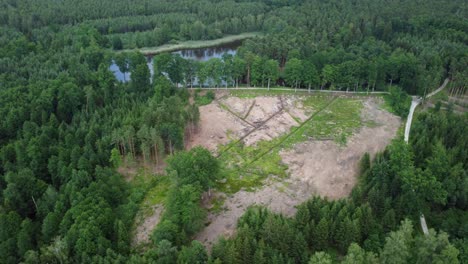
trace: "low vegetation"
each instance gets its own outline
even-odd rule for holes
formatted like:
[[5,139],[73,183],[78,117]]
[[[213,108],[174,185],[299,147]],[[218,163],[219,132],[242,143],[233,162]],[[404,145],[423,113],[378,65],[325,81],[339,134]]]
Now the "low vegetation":
[[194,95],[194,99],[196,104],[199,106],[207,105],[211,103],[215,98],[213,91],[207,91],[204,95],[200,95],[200,91],[201,90],[197,89]]

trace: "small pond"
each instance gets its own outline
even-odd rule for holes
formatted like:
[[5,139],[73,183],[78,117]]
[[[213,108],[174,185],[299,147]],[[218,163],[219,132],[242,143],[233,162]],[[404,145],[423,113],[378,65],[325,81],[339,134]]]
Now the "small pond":
[[[242,41],[238,41],[234,42],[212,47],[203,48],[195,49],[186,49],[172,52],[172,54],[179,54],[182,58],[186,59],[190,59],[200,61],[207,61],[212,58],[222,58],[223,54],[228,54],[235,55],[238,47],[242,44]],[[109,68],[114,74],[117,79],[122,82],[127,82],[131,79],[130,72],[122,73],[113,60]],[[151,76],[152,78],[154,73],[153,62],[153,55],[147,55],[147,64],[150,70]]]

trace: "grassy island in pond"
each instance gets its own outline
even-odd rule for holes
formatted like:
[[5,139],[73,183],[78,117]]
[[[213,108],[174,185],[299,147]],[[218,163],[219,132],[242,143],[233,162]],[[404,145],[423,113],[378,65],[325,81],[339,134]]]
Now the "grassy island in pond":
[[[262,36],[263,34],[259,32],[250,32],[246,33],[242,33],[237,35],[228,35],[224,37],[216,39],[210,40],[193,40],[183,41],[172,44],[167,44],[159,46],[153,47],[146,47],[135,49],[146,55],[153,55],[158,54],[164,52],[171,52],[180,50],[193,49],[205,48],[223,45],[259,36]],[[127,49],[122,51],[124,52],[132,51],[132,49]]]

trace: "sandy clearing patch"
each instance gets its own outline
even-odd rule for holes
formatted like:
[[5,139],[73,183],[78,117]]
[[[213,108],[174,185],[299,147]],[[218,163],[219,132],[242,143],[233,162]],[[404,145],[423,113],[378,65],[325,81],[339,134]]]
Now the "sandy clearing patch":
[[270,140],[290,131],[291,126],[297,126],[298,124],[287,112],[283,111],[277,114],[267,122],[252,133],[244,139],[244,144],[248,146],[253,145],[261,140]]
[[295,205],[307,200],[311,196],[307,189],[294,183],[294,187],[290,185],[286,187],[284,183],[281,183],[276,180],[270,178],[265,181],[265,186],[261,189],[254,192],[249,192],[242,190],[229,197],[226,198],[224,205],[224,211],[217,214],[209,213],[207,220],[210,224],[198,234],[195,239],[201,242],[210,250],[214,243],[218,240],[219,236],[229,237],[234,233],[238,220],[243,214],[249,206],[255,205],[259,205],[267,207],[275,212],[284,214],[290,216],[294,215],[296,211]]
[[211,104],[200,107],[200,118],[199,127],[197,133],[187,141],[187,150],[195,146],[202,146],[211,151],[216,151],[216,149],[219,144],[225,144],[235,138],[239,138],[249,130],[249,126],[243,121],[220,107],[216,102],[211,103]]
[[249,114],[246,118],[247,121],[254,124],[258,124],[265,120],[272,115],[281,110],[281,102],[280,97],[273,97],[261,96],[255,98],[255,103],[252,109]]
[[306,183],[318,195],[332,199],[337,199],[348,196],[355,184],[358,171],[358,163],[362,156],[367,152],[373,156],[378,152],[384,150],[396,133],[401,121],[398,117],[379,109],[377,100],[370,99],[363,102],[362,118],[364,122],[372,121],[374,127],[362,127],[359,131],[349,138],[346,147],[341,147],[332,141],[310,141],[298,144],[291,150],[281,151],[280,154],[284,162],[288,165],[288,169],[291,179]]
[[148,217],[145,218],[143,222],[138,224],[133,239],[133,244],[135,245],[146,244],[150,242],[150,237],[154,229],[158,224],[160,220],[161,215],[163,211],[163,206],[161,205],[156,205],[152,208],[153,214]]
[[[298,119],[302,122],[306,121],[309,117],[311,115],[307,115],[303,105],[299,97],[286,97],[283,102],[286,110],[291,116]],[[311,112],[312,109],[309,109],[308,112]]]
[[[300,124],[288,113],[291,111],[296,112],[300,119],[307,119],[307,117],[302,109],[296,109],[293,102],[298,99],[295,97],[289,97],[289,109],[281,111],[282,108],[281,97],[277,96],[268,97],[266,96],[261,96],[254,99],[250,98],[226,97],[219,100],[224,107],[228,107],[229,111],[222,108],[217,102],[204,106],[200,106],[200,123],[198,131],[194,136],[187,141],[187,149],[200,145],[214,152],[218,145],[228,143],[230,140],[240,138],[252,131],[254,131],[243,139],[243,143],[248,146],[253,145],[262,140],[270,140],[283,134],[289,131],[291,127]],[[246,122],[239,118],[247,115]],[[259,127],[256,128],[248,124],[247,122]],[[227,136],[228,130],[231,135]],[[273,118],[267,119],[273,116]]]
[[255,99],[251,98],[228,97],[221,101],[224,104],[232,111],[237,114],[241,117],[244,118],[248,112],[253,103],[255,103]]
[[400,118],[380,109],[381,100],[371,98],[363,100],[363,108],[361,114],[363,122],[371,122],[373,127],[363,127],[348,139],[347,147],[341,147],[332,141],[309,141],[298,144],[292,149],[280,151],[283,160],[289,167],[288,171],[290,178],[279,182],[267,178],[263,187],[253,192],[240,191],[231,196],[226,198],[224,205],[224,211],[218,214],[209,213],[207,227],[198,234],[195,238],[206,245],[208,249],[216,242],[219,236],[231,236],[235,230],[237,221],[250,205],[263,205],[275,212],[282,213],[288,216],[293,216],[296,211],[295,207],[316,195],[333,199],[337,199],[348,196],[357,181],[358,165],[359,161],[364,153],[368,152],[373,156],[384,149],[395,135],[401,123]]

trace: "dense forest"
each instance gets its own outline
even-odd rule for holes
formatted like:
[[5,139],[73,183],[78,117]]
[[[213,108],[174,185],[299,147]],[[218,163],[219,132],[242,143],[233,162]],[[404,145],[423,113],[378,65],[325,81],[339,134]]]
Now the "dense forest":
[[[300,206],[294,218],[288,218],[259,207],[251,207],[239,221],[234,237],[219,240],[209,253],[201,243],[191,239],[202,227],[206,213],[200,204],[202,194],[210,191],[221,172],[220,165],[210,152],[200,147],[185,151],[185,136],[195,128],[200,119],[199,102],[213,99],[211,94],[192,103],[188,89],[196,79],[209,81],[211,87],[244,85],[266,87],[282,85],[299,89],[327,89],[369,91],[389,91],[395,97],[394,111],[404,117],[408,110],[408,94],[424,96],[448,77],[455,93],[465,94],[468,75],[468,8],[465,1],[356,0],[352,1],[289,0],[223,1],[217,0],[139,1],[39,0],[0,0],[0,162],[0,263],[364,263],[468,263],[468,257],[468,124],[466,116],[437,108],[418,114],[415,119],[409,145],[398,138],[372,160],[367,155],[362,158],[359,182],[348,199],[331,201],[316,197]],[[142,250],[131,247],[131,226],[148,186],[128,183],[116,170],[121,163],[142,158],[144,163],[167,163],[166,173],[173,183],[162,219],[151,237],[152,245]],[[244,41],[237,54],[199,63],[166,53],[154,57],[155,74],[151,80],[146,57],[132,49],[190,40],[207,40],[245,32],[262,32],[263,36]],[[114,60],[122,71],[132,73],[130,82],[117,82],[109,67]],[[429,235],[422,234],[419,225],[419,214],[423,212],[431,229]]]

